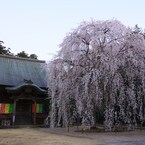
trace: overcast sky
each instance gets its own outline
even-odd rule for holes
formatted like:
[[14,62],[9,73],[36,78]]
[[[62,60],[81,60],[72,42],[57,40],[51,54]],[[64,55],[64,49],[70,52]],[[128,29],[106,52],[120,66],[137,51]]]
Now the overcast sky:
[[138,24],[141,28],[145,29],[145,0],[0,0],[0,40],[4,41],[6,47],[10,47],[12,52],[16,53],[15,54],[24,50],[26,52],[30,54],[35,53],[39,59],[46,60],[50,61],[59,50],[58,46],[63,40],[67,33],[71,31],[72,29],[77,27],[82,21],[90,21],[91,19],[98,20],[107,20],[116,19],[122,22],[124,25],[132,27]]

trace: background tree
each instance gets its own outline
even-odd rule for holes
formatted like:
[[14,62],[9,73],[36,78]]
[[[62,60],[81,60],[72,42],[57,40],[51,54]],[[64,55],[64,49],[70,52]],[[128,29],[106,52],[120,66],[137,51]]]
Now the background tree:
[[28,54],[24,51],[23,51],[19,53],[18,52],[16,56],[21,57],[34,59],[38,59],[38,56],[35,54],[29,54],[31,55]]
[[14,55],[10,52],[10,48],[7,49],[4,45],[3,47],[4,42],[2,41],[0,41],[0,54],[5,55]]
[[16,57],[17,56],[20,57],[29,58],[29,55],[24,51],[17,53]]
[[33,59],[38,59],[38,56],[35,54],[30,54],[30,56],[29,57]]
[[15,55],[10,51],[12,49],[8,48],[7,49],[4,45],[3,47],[4,42],[2,41],[0,41],[0,54],[5,55],[15,56],[27,58],[38,59],[38,56],[35,54],[29,54],[31,55],[28,54],[24,51],[20,52]]
[[139,123],[145,115],[145,86],[145,65],[144,61],[145,51],[145,39],[140,33],[126,27],[118,21],[114,20],[112,21],[101,21],[83,22],[80,26],[67,35],[60,46],[61,49],[58,55],[48,66],[49,75],[48,82],[48,86],[51,92],[51,99],[52,103],[51,114],[51,126],[53,127],[62,125],[63,126],[67,126],[71,123],[73,124],[77,117],[81,118],[81,125],[84,126],[88,125],[91,126],[96,126],[96,123],[101,119],[103,122],[106,130],[114,130],[123,124],[127,124],[128,128],[139,124]]
[[136,24],[133,30],[135,33],[139,33],[139,34],[143,35],[143,36],[145,40],[145,30],[141,30],[143,29],[141,28]]

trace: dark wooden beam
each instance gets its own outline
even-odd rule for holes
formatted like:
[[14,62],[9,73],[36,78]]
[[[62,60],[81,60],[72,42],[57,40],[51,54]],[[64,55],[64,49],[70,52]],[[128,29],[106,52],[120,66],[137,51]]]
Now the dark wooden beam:
[[36,106],[37,104],[35,99],[34,104],[34,116],[33,120],[34,118],[33,125],[36,125]]

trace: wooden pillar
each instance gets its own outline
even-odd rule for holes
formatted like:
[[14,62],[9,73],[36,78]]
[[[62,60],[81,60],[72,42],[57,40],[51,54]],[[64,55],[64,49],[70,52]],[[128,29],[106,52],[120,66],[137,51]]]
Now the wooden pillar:
[[36,106],[37,104],[35,99],[34,104],[34,116],[33,121],[34,119],[33,124],[34,125],[36,125]]
[[13,114],[12,122],[13,126],[15,126],[16,114],[16,99],[14,99]]

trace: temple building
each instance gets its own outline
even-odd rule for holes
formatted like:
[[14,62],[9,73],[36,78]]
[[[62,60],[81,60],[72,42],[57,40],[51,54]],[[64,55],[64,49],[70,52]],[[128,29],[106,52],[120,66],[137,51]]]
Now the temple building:
[[32,125],[43,124],[46,117],[47,117],[49,110],[48,100],[47,85],[47,78],[46,65],[45,61],[37,60],[36,59],[24,58],[16,57],[12,56],[0,55],[0,126],[6,126],[27,125]]

